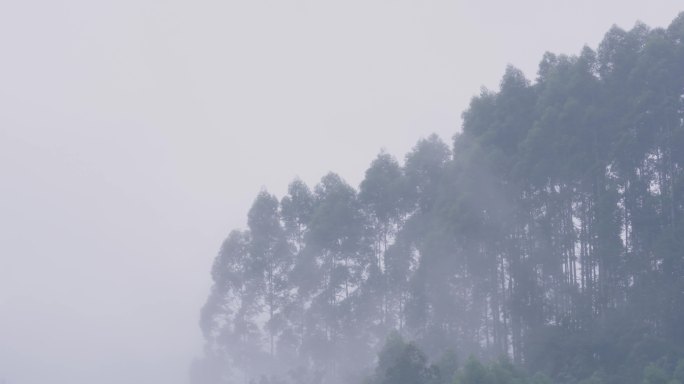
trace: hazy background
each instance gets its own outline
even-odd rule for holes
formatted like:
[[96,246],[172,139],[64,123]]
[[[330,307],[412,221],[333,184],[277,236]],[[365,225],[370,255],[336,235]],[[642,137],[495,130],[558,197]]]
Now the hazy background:
[[469,1],[257,1],[66,1],[0,0],[0,383],[15,384],[175,384],[184,382],[189,361],[202,350],[197,314],[208,292],[210,264],[221,242],[231,228],[244,226],[251,201],[263,186],[281,196],[295,175],[312,184],[332,169],[356,186],[381,147],[401,159],[418,139],[436,131],[447,141],[460,125],[460,114],[482,85],[495,89],[507,63],[512,63],[533,79],[543,52],[577,53],[585,43],[594,48],[613,23],[629,29],[638,18],[652,26],[666,26],[684,6],[681,1]]

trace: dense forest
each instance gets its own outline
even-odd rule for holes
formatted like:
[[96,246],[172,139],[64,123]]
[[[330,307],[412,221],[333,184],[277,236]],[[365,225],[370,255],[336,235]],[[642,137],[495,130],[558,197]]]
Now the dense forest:
[[214,286],[202,311],[200,324],[206,340],[205,356],[193,364],[192,375],[196,383],[370,383],[374,384],[519,383],[684,383],[684,34],[684,12],[664,29],[638,24],[628,31],[613,26],[595,51],[586,47],[576,56],[544,54],[534,81],[512,66],[506,70],[498,91],[482,90],[463,114],[462,128],[449,145],[434,135],[419,141],[402,162],[383,152],[371,163],[357,189],[332,172],[312,188],[295,179],[282,199],[262,190],[248,213],[248,229],[232,231],[221,247],[211,272]]

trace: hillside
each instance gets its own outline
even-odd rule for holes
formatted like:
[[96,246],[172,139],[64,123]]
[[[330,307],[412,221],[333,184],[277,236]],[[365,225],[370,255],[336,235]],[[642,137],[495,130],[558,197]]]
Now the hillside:
[[[684,381],[684,326],[684,14],[680,14],[667,29],[652,29],[640,23],[628,31],[612,27],[596,50],[586,47],[576,56],[544,54],[534,81],[509,66],[497,91],[482,90],[463,114],[463,128],[448,145],[435,136],[420,140],[401,162],[384,152],[377,155],[357,190],[332,172],[312,188],[295,179],[282,199],[262,190],[248,214],[248,229],[232,231],[220,249],[211,272],[214,285],[200,318],[206,342],[206,356],[194,365],[196,383],[246,382],[252,379],[275,383],[399,383],[402,379],[391,379],[386,367],[417,367],[408,383],[452,383],[455,373],[460,383],[513,383],[517,373],[496,380],[494,372],[520,372],[540,373],[534,380],[561,383],[671,383]],[[488,367],[467,358],[471,356],[486,362],[509,357]]]

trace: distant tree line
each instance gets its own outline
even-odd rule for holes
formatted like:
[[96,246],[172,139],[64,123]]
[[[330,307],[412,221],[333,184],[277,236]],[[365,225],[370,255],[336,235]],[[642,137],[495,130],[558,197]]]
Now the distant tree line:
[[[512,363],[508,356],[502,356],[484,365],[471,355],[460,368],[455,355],[450,352],[434,363],[430,364],[425,355],[414,343],[407,343],[397,333],[389,335],[386,343],[379,353],[377,365],[373,374],[368,376],[363,384],[531,384],[551,384],[555,381],[541,371],[531,375],[524,369]],[[664,358],[656,362],[647,364],[637,376],[629,381],[644,384],[684,384],[684,359],[680,359],[675,365],[669,364]],[[613,375],[608,375],[604,370],[600,369],[583,379],[570,378],[572,383],[589,384],[622,383],[621,379]],[[568,382],[569,377],[556,379],[556,382]]]
[[[638,383],[646,370],[671,376],[684,352],[684,12],[666,29],[652,29],[640,23],[628,32],[613,26],[595,51],[586,46],[577,57],[545,53],[533,82],[512,66],[506,70],[497,92],[482,90],[463,114],[463,126],[450,147],[434,135],[419,141],[402,163],[382,152],[371,164],[357,190],[332,172],[312,189],[296,179],[281,200],[265,191],[257,196],[248,214],[248,229],[232,231],[222,245],[211,272],[214,285],[200,316],[206,342],[205,357],[194,364],[197,382],[216,383],[267,380],[298,383],[355,383],[374,377],[377,383],[400,383],[378,377],[375,365],[389,364],[376,356],[386,340],[412,340],[398,371],[416,362],[425,366],[412,383],[434,382],[436,373],[429,365],[457,354],[494,362],[504,355],[511,362],[486,367],[472,360],[464,366],[459,383],[485,383],[500,370],[539,372],[557,383]],[[467,380],[468,375],[484,375],[482,380]]]

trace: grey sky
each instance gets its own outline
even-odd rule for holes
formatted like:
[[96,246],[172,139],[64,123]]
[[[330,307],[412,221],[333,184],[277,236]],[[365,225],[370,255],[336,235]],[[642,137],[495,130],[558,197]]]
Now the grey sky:
[[10,384],[116,384],[183,383],[188,362],[202,347],[196,318],[210,286],[208,270],[220,243],[231,228],[244,226],[251,201],[262,186],[280,195],[295,175],[312,184],[331,169],[356,186],[381,147],[400,158],[421,138],[435,131],[446,140],[460,128],[460,114],[482,85],[495,89],[507,63],[517,66],[533,79],[542,52],[577,53],[585,43],[594,48],[613,22],[629,29],[638,18],[652,26],[666,26],[684,7],[682,1],[404,1],[304,1],[156,1],[150,0],[86,1],[0,1],[0,376]]

